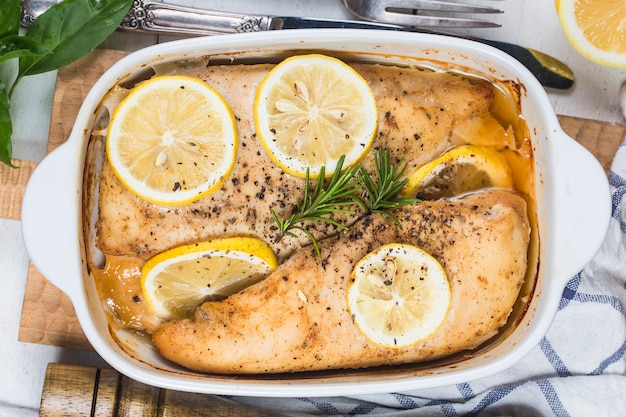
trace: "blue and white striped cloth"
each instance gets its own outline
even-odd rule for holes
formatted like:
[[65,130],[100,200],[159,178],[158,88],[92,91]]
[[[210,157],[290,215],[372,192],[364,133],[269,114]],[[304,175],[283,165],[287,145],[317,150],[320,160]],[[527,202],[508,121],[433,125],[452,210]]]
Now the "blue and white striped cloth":
[[354,397],[293,398],[232,398],[237,401],[284,415],[295,416],[443,416],[447,417],[466,416],[493,417],[497,416],[534,417],[626,417],[626,140],[617,151],[610,174],[613,210],[609,233],[600,251],[582,271],[572,278],[565,289],[553,324],[538,346],[512,368],[492,377],[437,389]]

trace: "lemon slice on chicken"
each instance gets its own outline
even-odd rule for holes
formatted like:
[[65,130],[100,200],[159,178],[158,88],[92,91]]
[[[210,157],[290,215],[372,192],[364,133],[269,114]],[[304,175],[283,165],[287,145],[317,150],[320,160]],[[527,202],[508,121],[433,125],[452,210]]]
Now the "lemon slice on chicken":
[[235,237],[219,239],[178,247],[157,255],[146,262],[142,269],[141,285],[143,294],[151,311],[156,315],[166,320],[187,317],[202,303],[209,300],[219,300],[237,292],[263,279],[277,268],[278,262],[271,248],[264,241],[247,237]]
[[231,109],[219,92],[199,79],[182,76],[159,76],[137,85],[113,112],[108,130],[106,148],[108,159],[116,175],[124,185],[142,199],[161,205],[177,205],[189,203],[201,198],[219,187],[232,170],[235,162],[238,139],[234,116]]
[[435,332],[445,320],[451,304],[451,295],[449,283],[445,272],[438,261],[420,248],[411,245],[392,243],[380,247],[362,258],[356,265],[352,273],[347,294],[347,305],[354,322],[365,336],[376,344],[398,348],[415,344],[427,338]]
[[368,83],[350,66],[338,59],[324,55],[312,54],[289,57],[272,69],[261,82],[256,93],[254,108],[255,127],[261,144],[275,163],[288,173],[304,178],[308,167],[311,179],[317,177],[321,167],[325,167],[328,176],[332,175],[341,156],[345,155],[344,168],[358,163],[371,147],[377,130],[378,112],[375,99]]
[[440,157],[421,167],[410,176],[407,184],[400,194],[405,197],[414,197],[431,200],[458,195],[467,192],[484,188],[495,187],[507,188],[512,187],[513,183],[512,173],[505,156],[494,148],[469,145],[465,145],[450,149]]

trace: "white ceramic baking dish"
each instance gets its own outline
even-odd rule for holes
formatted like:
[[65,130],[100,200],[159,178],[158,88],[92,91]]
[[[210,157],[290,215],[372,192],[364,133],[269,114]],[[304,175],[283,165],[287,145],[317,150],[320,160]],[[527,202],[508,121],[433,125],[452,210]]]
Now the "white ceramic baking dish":
[[[328,396],[402,391],[428,388],[478,379],[503,371],[514,364],[536,346],[551,324],[565,285],[595,254],[604,239],[610,216],[609,188],[605,172],[592,155],[563,132],[544,89],[522,65],[504,53],[479,43],[443,36],[372,31],[340,30],[296,30],[197,38],[157,45],[131,54],[114,65],[95,84],[84,101],[68,141],[44,159],[33,174],[24,196],[22,218],[24,239],[35,266],[44,276],[68,295],[72,301],[82,329],[94,348],[110,365],[129,377],[154,386],[192,392],[257,396]],[[165,360],[147,343],[130,335],[116,334],[117,338],[125,339],[127,350],[122,349],[112,336],[93,281],[86,268],[85,247],[81,229],[83,174],[87,144],[101,98],[117,83],[136,76],[151,66],[207,55],[211,61],[252,59],[262,61],[272,57],[290,55],[303,50],[325,51],[330,54],[350,52],[352,56],[381,62],[405,64],[424,60],[444,63],[501,80],[510,80],[521,85],[521,108],[530,132],[534,150],[539,233],[541,241],[536,287],[526,312],[505,339],[462,360],[415,366],[405,366],[354,371],[268,376],[233,376],[201,375],[187,371]],[[133,344],[132,355],[126,353]]]

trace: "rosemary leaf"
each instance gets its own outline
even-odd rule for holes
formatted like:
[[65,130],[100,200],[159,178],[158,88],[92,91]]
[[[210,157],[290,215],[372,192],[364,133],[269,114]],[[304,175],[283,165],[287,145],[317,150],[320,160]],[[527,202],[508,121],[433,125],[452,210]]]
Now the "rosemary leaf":
[[348,228],[333,218],[334,214],[354,214],[354,210],[343,208],[356,202],[361,204],[362,200],[358,194],[361,189],[361,181],[358,167],[351,167],[342,172],[345,157],[343,155],[339,160],[331,178],[325,187],[325,167],[322,167],[313,189],[311,191],[309,169],[305,173],[304,196],[296,205],[296,212],[287,219],[282,219],[272,210],[272,214],[280,232],[280,238],[285,235],[296,237],[292,230],[298,230],[305,234],[312,242],[319,257],[322,258],[318,243],[313,235],[302,223],[306,221],[319,222],[324,222],[343,230]]
[[[308,236],[312,243],[316,252],[318,259],[322,260],[321,255],[321,250],[317,241],[310,231],[305,228],[301,226],[294,226],[295,229],[299,230],[303,233]],[[290,232],[286,232],[288,233],[292,236],[296,237],[296,235]]]
[[325,167],[321,168],[315,184],[312,188],[310,182],[309,169],[306,170],[303,197],[296,202],[296,212],[286,219],[279,218],[275,211],[270,210],[280,232],[279,240],[286,235],[298,238],[293,230],[298,230],[307,236],[311,241],[320,260],[321,254],[319,245],[312,233],[303,223],[307,221],[314,222],[324,222],[340,229],[347,230],[346,226],[334,219],[335,214],[355,214],[354,210],[344,207],[359,204],[367,214],[380,213],[389,217],[400,227],[400,223],[397,218],[389,209],[414,203],[420,200],[413,198],[401,198],[397,196],[409,179],[402,179],[408,165],[402,159],[398,165],[392,165],[389,152],[387,148],[377,150],[375,158],[376,181],[365,169],[360,166],[350,167],[343,171],[344,156],[340,157],[334,172],[327,184],[325,178]]
[[393,219],[396,224],[400,225],[399,221],[388,209],[415,203],[420,200],[413,198],[402,198],[397,196],[409,179],[402,179],[407,167],[407,163],[402,159],[396,166],[392,165],[389,151],[386,147],[385,149],[378,149],[375,158],[375,164],[377,183],[365,169],[361,168],[359,174],[362,179],[363,187],[368,198],[368,203],[366,210],[370,213],[382,213]]

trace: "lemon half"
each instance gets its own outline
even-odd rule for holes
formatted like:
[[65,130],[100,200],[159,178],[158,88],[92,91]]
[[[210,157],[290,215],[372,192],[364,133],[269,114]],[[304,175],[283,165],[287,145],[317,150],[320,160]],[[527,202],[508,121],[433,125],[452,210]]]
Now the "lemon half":
[[588,59],[603,65],[619,67],[626,67],[626,2],[622,0],[558,0],[556,4],[557,12],[562,26],[572,46]]
[[394,243],[381,246],[361,259],[354,268],[348,288],[347,299],[348,308],[356,325],[374,343],[385,346],[398,348],[414,344],[425,339],[434,333],[445,320],[451,304],[451,293],[447,276],[440,263],[429,254],[416,246]]
[[235,162],[238,139],[234,116],[229,106],[217,90],[198,79],[182,76],[159,76],[137,85],[113,112],[108,130],[106,148],[108,159],[116,175],[125,186],[141,198],[154,203],[164,205],[176,205],[189,203],[201,198],[219,187],[232,170]]
[[264,241],[247,237],[235,237],[219,239],[178,247],[157,255],[146,262],[142,269],[141,284],[143,294],[152,313],[166,320],[187,317],[204,301],[222,299],[239,291],[263,279],[277,268],[278,262],[271,248]]
[[340,156],[345,155],[344,168],[357,164],[370,149],[377,131],[378,113],[375,99],[369,85],[353,68],[336,58],[317,54],[294,56],[286,59],[273,68],[262,81],[257,90],[254,106],[254,118],[256,131],[262,145],[274,162],[285,171],[303,178],[308,167],[311,178],[317,177],[321,167],[325,166],[327,177],[333,174]]
[[440,157],[421,167],[410,176],[407,184],[400,194],[405,197],[417,197],[423,199],[436,199],[458,195],[467,192],[489,187],[498,187],[507,188],[512,187],[513,181],[511,169],[504,155],[493,148],[468,145],[464,145],[449,150]]

